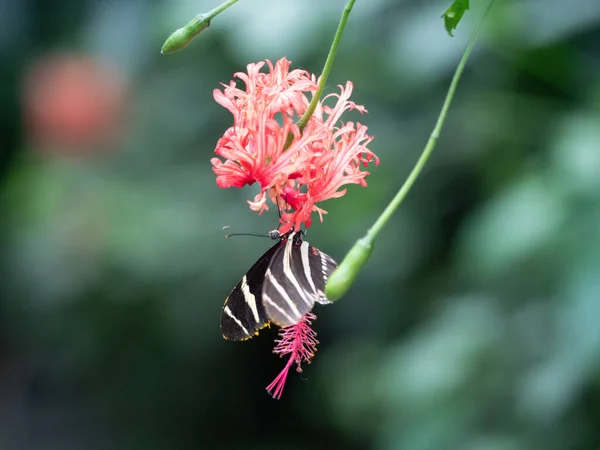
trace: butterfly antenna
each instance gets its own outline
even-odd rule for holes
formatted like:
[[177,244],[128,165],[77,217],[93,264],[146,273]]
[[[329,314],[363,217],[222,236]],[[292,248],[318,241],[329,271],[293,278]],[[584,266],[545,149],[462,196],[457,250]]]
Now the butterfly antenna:
[[[229,238],[233,236],[245,236],[264,237],[271,237],[270,232],[269,234],[265,234],[249,232],[243,231],[244,232],[229,233],[225,235],[225,238]],[[223,227],[223,230],[226,230],[230,228],[230,227],[231,226],[227,225]]]
[[[267,234],[249,232],[229,233],[225,235],[225,238],[229,238],[233,236],[251,236],[258,237],[269,238],[274,240],[279,238],[281,234],[277,229],[269,231]],[[229,229],[231,227],[227,225],[223,227],[223,230]]]

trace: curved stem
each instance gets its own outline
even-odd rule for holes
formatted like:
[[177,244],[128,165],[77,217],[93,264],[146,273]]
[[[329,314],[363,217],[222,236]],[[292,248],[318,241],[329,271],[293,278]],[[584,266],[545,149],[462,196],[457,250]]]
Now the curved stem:
[[426,164],[436,144],[439,137],[457,86],[466,65],[468,58],[477,39],[481,27],[495,0],[491,0],[489,5],[482,18],[476,27],[469,40],[465,50],[454,74],[443,105],[434,128],[422,153],[406,180],[392,200],[367,232],[365,239],[371,244],[402,202],[410,190]]
[[220,13],[240,0],[227,0],[222,4],[210,11],[210,12],[206,13],[206,17],[209,21],[211,20]]
[[336,54],[349,16],[352,10],[355,0],[350,0],[347,4],[344,9],[326,61],[318,83],[319,87],[317,91],[315,92],[306,112],[298,122],[298,125],[301,132],[304,129],[315,109],[321,97],[325,85],[333,65]]
[[[322,93],[333,65],[342,36],[349,16],[352,10],[355,0],[349,0],[344,9],[335,35],[326,60],[321,76],[319,77],[318,88],[315,92],[307,109],[303,116],[299,120],[297,124],[301,133],[304,130],[317,105],[320,100]],[[289,133],[283,148],[287,149],[291,144],[293,140],[293,134]]]
[[340,298],[346,293],[373,252],[374,242],[379,233],[405,198],[425,166],[436,144],[439,137],[457,86],[469,56],[477,38],[482,25],[494,2],[491,0],[488,7],[471,36],[455,72],[435,126],[423,151],[417,162],[404,183],[394,197],[364,236],[358,240],[348,252],[339,266],[330,276],[327,283],[325,293],[328,299],[334,301]]

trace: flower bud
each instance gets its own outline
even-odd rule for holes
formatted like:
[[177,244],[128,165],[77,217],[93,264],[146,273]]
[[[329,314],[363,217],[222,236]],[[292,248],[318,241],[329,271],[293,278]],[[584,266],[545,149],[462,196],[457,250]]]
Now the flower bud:
[[328,280],[325,291],[327,299],[334,301],[344,296],[351,286],[359,272],[366,263],[371,255],[373,250],[373,246],[371,242],[365,238],[361,238],[354,245],[345,257],[339,266],[331,275]]
[[206,15],[198,15],[183,27],[178,29],[169,36],[161,48],[161,54],[170,54],[184,49],[191,41],[194,38],[203,31],[210,26],[210,21]]

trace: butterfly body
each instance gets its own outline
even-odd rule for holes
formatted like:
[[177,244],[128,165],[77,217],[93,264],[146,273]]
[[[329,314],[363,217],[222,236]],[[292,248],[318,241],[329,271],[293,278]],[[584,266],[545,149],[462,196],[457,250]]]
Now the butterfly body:
[[279,241],[264,253],[237,284],[225,301],[221,318],[221,328],[224,338],[228,340],[243,340],[251,338],[271,322],[279,326],[289,326],[297,324],[303,316],[311,310],[315,302],[324,304],[329,303],[324,293],[326,283],[329,276],[337,266],[336,262],[328,255],[311,246],[303,238],[303,231],[293,231],[280,235],[270,235]]

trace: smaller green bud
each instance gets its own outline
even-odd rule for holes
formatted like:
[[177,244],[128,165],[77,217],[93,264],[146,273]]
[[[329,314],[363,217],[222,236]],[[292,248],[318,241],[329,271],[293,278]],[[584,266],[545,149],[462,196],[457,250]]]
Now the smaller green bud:
[[178,29],[169,36],[161,48],[161,54],[170,54],[181,50],[188,46],[192,39],[193,39],[210,25],[210,21],[206,15],[202,14],[198,15],[183,27]]
[[370,240],[363,237],[357,241],[345,257],[339,266],[330,276],[327,283],[325,291],[326,296],[329,300],[334,301],[342,297],[349,289],[360,271],[367,262],[373,251],[373,246]]

